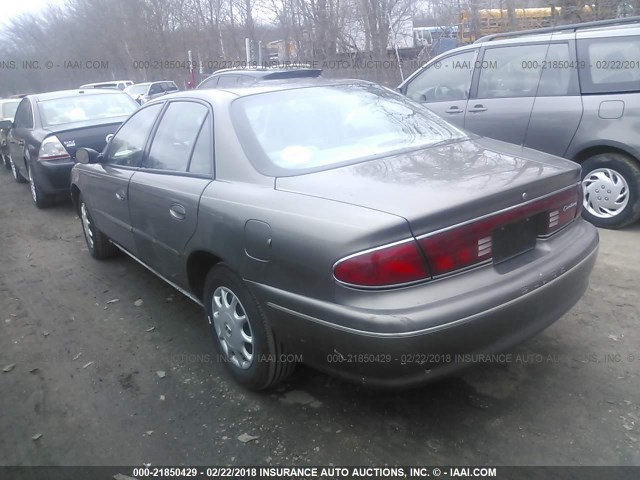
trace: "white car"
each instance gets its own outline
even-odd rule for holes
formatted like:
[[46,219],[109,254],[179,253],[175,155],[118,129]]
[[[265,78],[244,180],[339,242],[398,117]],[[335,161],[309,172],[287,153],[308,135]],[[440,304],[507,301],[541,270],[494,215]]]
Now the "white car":
[[157,81],[153,82],[146,82],[132,85],[124,89],[124,92],[128,94],[140,104],[142,104],[166,94],[179,91],[179,89],[173,81]]
[[134,84],[132,80],[116,80],[112,81],[102,82],[85,84],[80,86],[81,89],[92,88],[100,88],[115,89],[124,90],[128,87]]
[[[20,98],[13,98],[11,99],[0,99],[0,121],[5,120],[9,120],[13,122],[16,110],[21,100]],[[0,129],[0,153],[1,157],[0,159],[7,169],[11,169],[8,150],[6,140],[6,135],[7,131],[3,129]]]

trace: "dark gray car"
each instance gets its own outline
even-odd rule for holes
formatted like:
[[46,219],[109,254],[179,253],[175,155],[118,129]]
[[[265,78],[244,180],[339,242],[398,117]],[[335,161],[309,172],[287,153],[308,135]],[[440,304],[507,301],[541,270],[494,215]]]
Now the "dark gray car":
[[423,107],[388,89],[360,81],[317,81],[306,84],[274,85],[232,90],[191,91],[167,96],[145,105],[125,122],[102,154],[81,148],[72,175],[72,194],[80,216],[90,253],[99,260],[122,250],[204,307],[221,360],[240,383],[259,390],[284,379],[299,361],[355,382],[387,388],[421,384],[473,362],[473,355],[503,350],[542,330],[570,309],[585,292],[598,247],[597,229],[580,218],[580,168],[573,162],[499,141],[472,137],[447,123]]
[[473,44],[450,51],[435,58],[400,85],[399,89],[410,98],[424,104],[451,123],[477,134],[536,149],[573,160],[582,165],[584,217],[599,227],[616,228],[626,226],[640,218],[640,137],[637,132],[640,119],[640,17],[537,30],[529,33],[517,32],[486,37]]

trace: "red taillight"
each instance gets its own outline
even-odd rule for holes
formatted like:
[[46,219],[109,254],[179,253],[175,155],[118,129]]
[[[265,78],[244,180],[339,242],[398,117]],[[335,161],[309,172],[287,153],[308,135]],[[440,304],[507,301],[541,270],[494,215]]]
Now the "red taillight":
[[418,241],[427,259],[432,275],[437,276],[466,268],[487,261],[493,257],[493,231],[497,228],[528,218],[536,223],[537,235],[541,237],[551,235],[566,225],[579,215],[579,206],[582,202],[581,189],[579,185],[553,195],[456,227],[422,237]]
[[429,278],[429,274],[421,254],[415,241],[412,239],[407,241],[353,255],[338,262],[334,268],[335,279],[348,284],[365,287],[378,287],[405,284]]
[[[334,273],[336,279],[347,284],[365,287],[384,287],[411,283],[451,273],[489,261],[493,258],[494,231],[519,221],[529,219],[528,226],[532,236],[545,237],[553,234],[580,215],[582,200],[582,186],[578,185],[555,194],[457,226],[418,238],[416,243],[413,239],[352,255],[336,263]],[[423,257],[417,245],[422,249]]]

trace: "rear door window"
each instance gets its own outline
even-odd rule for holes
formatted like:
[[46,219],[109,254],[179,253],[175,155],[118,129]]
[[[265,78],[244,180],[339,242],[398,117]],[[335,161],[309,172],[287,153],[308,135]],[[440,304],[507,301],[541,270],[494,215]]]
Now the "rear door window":
[[153,169],[186,172],[191,154],[194,148],[196,141],[204,120],[208,112],[208,108],[200,103],[190,102],[171,102],[160,121],[152,142],[148,157],[142,167]]
[[629,92],[640,91],[640,36],[623,36],[617,37],[582,39],[578,40],[578,52],[580,67],[580,81],[583,94]]
[[537,44],[535,45],[517,45],[513,46],[489,48],[485,50],[479,78],[477,95],[479,99],[526,97],[535,97],[549,44]]
[[570,57],[569,46],[567,43],[549,44],[538,88],[537,96],[564,96],[569,95],[572,91],[577,94],[577,87],[575,87],[577,81],[575,64]]

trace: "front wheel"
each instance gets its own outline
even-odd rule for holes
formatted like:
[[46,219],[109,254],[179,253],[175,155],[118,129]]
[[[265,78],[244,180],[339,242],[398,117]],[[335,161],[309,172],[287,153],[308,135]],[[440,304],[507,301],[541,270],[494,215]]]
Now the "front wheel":
[[223,263],[212,268],[207,277],[204,290],[204,300],[206,313],[214,343],[220,358],[236,381],[251,390],[262,390],[281,382],[295,369],[295,362],[285,354],[283,347],[276,340],[263,307],[248,289],[241,278]]
[[623,154],[615,153],[606,153],[592,156],[582,163],[582,184],[584,196],[583,203],[583,217],[590,222],[598,227],[615,229],[624,227],[633,223],[640,218],[640,166],[637,161]]
[[85,239],[89,252],[96,259],[101,260],[113,257],[117,254],[117,248],[109,241],[108,237],[95,226],[93,219],[85,202],[81,194],[78,200],[80,220],[81,220]]

